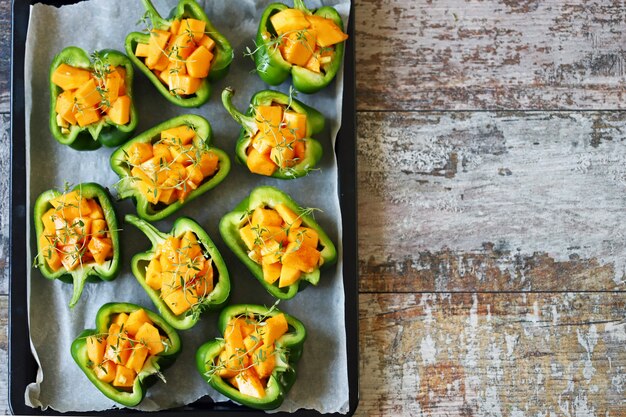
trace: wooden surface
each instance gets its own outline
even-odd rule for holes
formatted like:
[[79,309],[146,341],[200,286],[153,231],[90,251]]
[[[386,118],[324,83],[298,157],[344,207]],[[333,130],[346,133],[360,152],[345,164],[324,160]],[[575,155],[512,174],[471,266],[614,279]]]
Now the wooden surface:
[[[360,306],[361,394],[358,416],[626,416],[626,224],[623,213],[626,202],[626,114],[619,111],[626,109],[626,2],[619,0],[572,1],[448,0],[433,1],[356,0],[356,10]],[[0,0],[0,111],[2,115],[0,163],[0,414],[6,413],[8,273],[8,135],[9,1]]]

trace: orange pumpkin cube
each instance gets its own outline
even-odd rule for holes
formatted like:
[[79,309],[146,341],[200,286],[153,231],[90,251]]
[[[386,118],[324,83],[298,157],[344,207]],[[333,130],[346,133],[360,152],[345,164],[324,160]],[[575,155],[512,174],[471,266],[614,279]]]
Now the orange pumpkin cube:
[[169,89],[172,94],[181,95],[190,95],[195,93],[199,88],[202,82],[201,79],[192,77],[187,75],[181,75],[177,76],[170,76],[168,86],[169,84]]
[[65,91],[58,96],[55,105],[55,112],[64,120],[73,125],[77,123],[74,113],[77,109],[75,106],[74,97],[74,93],[71,91]]
[[210,177],[215,174],[218,169],[219,161],[219,157],[214,153],[209,151],[207,152],[202,152],[198,165],[204,178]]
[[95,79],[91,78],[78,88],[75,93],[75,100],[79,108],[79,109],[83,110],[89,107],[93,107],[98,105],[101,101],[103,97],[98,90],[98,86]]
[[139,343],[134,346],[131,353],[129,358],[125,365],[127,368],[132,369],[135,373],[139,373],[143,367],[146,359],[149,353],[148,348],[144,345]]
[[289,208],[289,207],[282,203],[277,204],[273,207],[279,214],[290,228],[296,228],[300,226],[302,222],[301,218]]
[[135,56],[138,57],[142,57],[144,58],[149,56],[149,53],[150,49],[148,44],[141,43],[137,43],[137,45],[135,51]]
[[326,47],[345,41],[348,37],[335,22],[330,19],[325,18],[321,16],[311,15],[307,15],[306,19],[310,22],[312,30],[317,34],[317,43],[322,47]]
[[198,301],[198,297],[195,291],[191,289],[179,288],[175,290],[168,293],[163,299],[165,302],[175,315],[179,315],[185,312],[191,308]]
[[93,368],[95,374],[98,379],[104,382],[108,383],[112,382],[115,378],[117,365],[110,361],[106,361],[102,363],[97,363]]
[[247,159],[246,163],[248,168],[250,172],[258,174],[267,176],[271,176],[277,169],[277,165],[270,159],[269,155],[264,155],[260,153],[254,148],[250,148]]
[[253,212],[251,219],[251,224],[254,226],[260,225],[265,226],[281,226],[283,221],[279,214],[273,209],[268,209],[260,207],[257,207]]
[[287,247],[283,256],[282,259],[283,266],[294,268],[306,273],[312,272],[317,268],[320,257],[320,252],[313,247],[304,245],[297,242],[291,242]]
[[211,63],[213,58],[213,54],[207,49],[201,45],[186,59],[186,66],[187,72],[190,76],[198,78],[204,78],[208,76]]
[[135,340],[147,346],[149,350],[151,355],[157,355],[165,349],[158,329],[150,323],[146,322],[140,327],[135,336]]
[[262,263],[263,278],[267,283],[272,284],[279,278],[281,274],[282,264],[278,262],[271,264],[265,263]]
[[69,90],[78,88],[91,78],[91,74],[89,70],[73,67],[64,63],[63,63],[56,68],[51,76],[51,81],[64,90]]
[[87,344],[87,352],[89,360],[95,364],[100,364],[103,360],[106,346],[106,342],[103,338],[95,336],[88,336],[86,340]]
[[290,33],[284,38],[284,41],[280,48],[284,59],[291,64],[304,67],[312,55],[316,44],[316,34],[310,30],[304,30]]
[[265,395],[265,390],[263,386],[258,377],[254,371],[250,369],[246,369],[238,374],[235,379],[239,388],[239,390],[242,394],[251,396],[257,398],[263,398]]
[[101,118],[99,111],[93,107],[86,108],[82,108],[77,111],[74,115],[79,126],[83,127],[99,121]]
[[189,38],[196,44],[204,35],[205,28],[206,26],[206,22],[196,19],[188,18],[181,21],[180,26],[178,31],[179,35],[183,35]]
[[300,277],[302,272],[299,269],[287,266],[283,264],[281,270],[279,282],[279,288],[283,288],[287,286],[291,285],[297,281]]
[[128,388],[134,386],[135,376],[136,376],[135,371],[124,366],[117,366],[116,371],[115,378],[112,383],[113,386],[123,388]]
[[108,110],[107,113],[112,122],[118,125],[123,125],[127,124],[130,120],[130,114],[131,100],[129,96],[123,95],[125,96],[119,96],[116,100]]
[[89,241],[88,248],[92,255],[94,259],[98,264],[102,265],[112,253],[112,243],[110,239],[106,238],[102,238],[95,236]]
[[271,16],[270,21],[275,30],[278,35],[282,35],[288,32],[298,31],[310,27],[311,23],[306,18],[304,13],[299,9],[285,9]]
[[144,323],[154,324],[143,309],[139,309],[130,313],[126,322],[124,328],[128,333],[134,337]]

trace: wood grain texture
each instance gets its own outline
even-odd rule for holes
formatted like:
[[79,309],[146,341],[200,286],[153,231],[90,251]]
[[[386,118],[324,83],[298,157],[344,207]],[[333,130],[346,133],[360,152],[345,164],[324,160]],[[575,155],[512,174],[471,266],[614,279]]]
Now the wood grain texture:
[[541,112],[531,113],[463,112],[457,113],[359,112],[358,117],[358,185],[360,289],[365,292],[460,291],[595,291],[626,289],[626,238],[626,224],[623,220],[626,185],[626,112]]
[[11,4],[9,0],[0,0],[0,85],[0,113],[9,112],[10,110],[10,61],[11,53],[10,49],[11,35]]
[[626,300],[623,294],[543,294],[382,294],[360,295],[361,398],[357,416],[621,416],[626,414],[626,379],[623,374],[626,367]]
[[8,296],[4,295],[0,295],[0,415],[9,415],[8,396]]
[[432,0],[411,1],[397,0],[356,0],[357,101],[359,110],[506,109],[626,109],[626,54],[624,47],[626,40],[625,20],[626,4],[623,0],[591,1]]
[[9,203],[10,195],[10,181],[11,177],[10,172],[10,115],[5,113],[0,115],[0,294],[4,295],[8,294],[9,282],[9,266],[10,246],[9,233],[10,207]]

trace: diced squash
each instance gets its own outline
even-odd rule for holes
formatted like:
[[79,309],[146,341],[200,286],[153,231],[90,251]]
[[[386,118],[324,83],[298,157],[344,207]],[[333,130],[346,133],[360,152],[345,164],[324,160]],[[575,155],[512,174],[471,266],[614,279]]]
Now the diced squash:
[[218,169],[219,161],[219,157],[215,153],[208,151],[210,152],[203,152],[200,157],[198,164],[204,178],[212,176]]
[[94,259],[98,264],[102,265],[111,254],[112,252],[112,244],[110,239],[106,238],[101,238],[94,236],[89,242],[88,247]]
[[294,152],[294,157],[297,161],[298,163],[302,161],[306,156],[306,144],[304,140],[298,140],[293,143]]
[[256,330],[255,329],[252,333],[245,337],[244,341],[244,345],[246,352],[248,352],[253,353],[262,343],[262,338]]
[[156,290],[160,290],[162,286],[162,271],[160,262],[154,257],[150,262],[147,268],[146,273],[146,284],[152,288]]
[[179,315],[182,314],[191,308],[198,300],[197,294],[191,289],[178,288],[168,294],[163,298],[165,302],[175,315]]
[[260,207],[257,207],[252,214],[251,223],[254,226],[258,225],[267,226],[281,226],[283,221],[282,217],[273,209],[268,209]]
[[295,213],[289,207],[282,203],[278,203],[280,204],[275,205],[274,209],[279,213],[287,225],[291,228],[296,228],[300,226],[302,222],[301,218]]
[[187,75],[187,68],[185,62],[180,60],[171,60],[170,59],[169,64],[165,70],[168,73],[172,75]]
[[202,254],[202,250],[198,241],[196,234],[188,229],[183,235],[180,241],[180,248],[181,254],[184,258],[192,260],[199,256]]
[[289,140],[305,138],[307,133],[306,128],[307,118],[305,114],[299,113],[292,111],[288,110],[283,113],[283,120],[286,126],[282,132],[283,136]]
[[279,283],[279,289],[293,284],[299,279],[301,275],[301,270],[287,266],[283,264],[282,266],[280,278]]
[[101,118],[100,114],[96,108],[91,107],[87,108],[83,108],[79,110],[75,113],[75,117],[78,124],[82,127],[86,126],[99,121]]
[[281,146],[279,147],[275,147],[271,149],[270,156],[271,161],[275,163],[278,167],[284,168],[289,167],[295,165],[293,160],[294,156],[294,150],[287,146]]
[[68,121],[63,118],[60,114],[57,114],[56,117],[57,126],[67,129],[70,125]]
[[73,67],[64,63],[63,63],[56,68],[51,77],[52,82],[64,90],[70,90],[78,88],[90,79],[91,75],[90,71],[84,69]]
[[119,328],[122,329],[126,330],[124,326],[128,318],[128,314],[124,313],[120,313],[115,316],[114,323],[121,327]]
[[321,73],[321,64],[318,56],[314,53],[305,64],[305,68],[308,69],[313,72],[317,73]]
[[282,121],[283,113],[282,107],[278,106],[267,106],[261,105],[256,107],[255,108],[255,121],[260,132],[275,139],[271,145],[276,145],[276,139],[280,136],[278,131]]
[[150,354],[157,355],[164,350],[164,346],[160,337],[158,329],[150,323],[146,322],[140,327],[135,336],[135,340],[145,345],[149,348]]
[[186,75],[180,75],[175,77],[173,76],[169,76],[169,89],[172,94],[183,95],[190,95],[195,93],[199,88],[203,80]]
[[271,176],[277,169],[277,165],[273,163],[269,156],[270,155],[264,155],[260,153],[254,148],[250,148],[247,159],[247,166],[252,173],[254,173],[267,176]]
[[212,267],[210,262],[205,262],[204,274],[203,272],[198,274],[198,278],[196,278],[195,287],[197,297],[204,297],[211,293],[214,287]]
[[175,19],[171,21],[170,30],[169,28],[170,33],[174,35],[178,34],[180,27],[181,22],[182,21]]
[[161,191],[158,186],[158,184],[154,184],[152,181],[148,182],[142,181],[136,182],[136,186],[141,194],[145,196],[148,202],[152,204],[156,204],[159,202]]
[[288,324],[286,318],[282,312],[266,320],[265,330],[263,334],[263,344],[266,346],[272,345],[278,339],[284,335],[288,330]]
[[124,366],[117,366],[115,378],[112,384],[113,386],[123,388],[128,388],[134,386],[135,376],[136,376],[135,371]]
[[186,34],[182,34],[178,33],[180,34],[173,35],[170,40],[167,47],[167,52],[170,59],[183,61],[187,59],[190,54],[192,53],[195,48],[195,45],[191,37]]
[[77,108],[74,101],[74,93],[71,91],[65,91],[57,96],[55,107],[55,112],[63,118],[67,122],[73,125],[77,123],[74,113]]
[[321,16],[311,15],[307,15],[306,19],[310,22],[312,30],[316,31],[317,37],[317,43],[322,47],[326,47],[345,41],[348,37],[335,22],[330,19],[325,18]]
[[148,44],[140,43],[138,43],[135,50],[135,56],[138,57],[142,57],[144,58],[149,56],[149,53],[150,49]]
[[112,122],[118,125],[123,125],[127,124],[130,120],[130,114],[131,100],[129,96],[123,95],[125,96],[119,96],[116,100],[112,105],[112,107],[108,109],[107,113]]
[[245,347],[243,343],[243,337],[241,333],[241,328],[239,323],[235,320],[231,320],[227,325],[224,331],[224,339],[227,346],[237,351],[245,351]]
[[263,133],[259,131],[254,136],[251,141],[252,147],[262,154],[267,155],[271,152],[272,146],[277,142],[273,139],[270,141],[268,137]]
[[279,261],[275,263],[271,264],[266,263],[262,263],[263,278],[267,283],[272,284],[280,277],[281,273],[282,265]]
[[196,133],[194,129],[187,125],[183,125],[176,127],[165,130],[161,132],[161,139],[164,143],[168,143],[174,145],[187,145],[191,142],[194,137]]
[[283,54],[283,58],[288,62],[294,65],[304,67],[312,55],[316,44],[316,36],[314,32],[309,30],[302,31],[289,33],[288,35],[284,37],[283,45],[280,46]]
[[139,373],[143,367],[146,359],[149,353],[148,348],[144,345],[139,343],[134,346],[131,353],[129,358],[125,365],[127,368],[132,369],[135,373]]
[[135,336],[144,323],[154,324],[148,316],[144,309],[139,309],[130,313],[127,320],[124,328],[130,335]]
[[153,146],[152,150],[154,158],[161,162],[171,162],[173,159],[168,145],[163,143],[157,143]]
[[131,353],[132,348],[130,342],[128,338],[124,336],[125,337],[119,337],[115,344],[108,343],[105,354],[105,359],[111,361],[116,364],[120,365],[124,365],[127,361]]
[[104,382],[108,383],[112,382],[115,378],[117,365],[110,361],[106,361],[102,363],[96,363],[93,368],[95,374],[98,379]]
[[[175,145],[170,146],[170,151],[172,155],[174,161],[184,166],[191,165],[194,161],[195,156],[195,152],[192,145],[183,145],[181,146]],[[180,179],[184,178],[186,174],[180,175]]]
[[105,80],[105,84],[104,89],[101,93],[102,97],[102,101],[101,104],[103,108],[105,108],[116,101],[118,97],[120,86],[123,81],[119,76],[117,72],[113,72],[112,74],[107,76]]
[[219,363],[220,365],[217,370],[216,374],[223,378],[234,378],[238,373],[238,369],[239,368],[235,369],[234,364],[232,370],[230,366],[233,358],[229,358],[228,353],[226,349],[223,349],[219,356]]
[[288,237],[289,242],[297,242],[302,244],[313,248],[317,248],[319,240],[319,235],[314,229],[305,227],[300,227],[298,228],[291,228],[289,232]]
[[61,246],[61,262],[67,271],[71,271],[75,269],[79,266],[81,262],[80,249],[75,245],[69,245]]
[[103,360],[106,346],[106,342],[103,338],[95,336],[88,336],[86,340],[87,344],[87,352],[89,360],[95,364],[100,364]]
[[248,249],[251,250],[256,246],[256,242],[259,237],[253,229],[251,225],[248,224],[243,227],[239,229],[240,236]]
[[320,257],[320,252],[313,247],[301,244],[298,242],[291,242],[287,247],[283,256],[282,259],[283,266],[294,268],[306,273],[312,272],[317,268]]
[[278,35],[282,35],[288,32],[297,31],[310,27],[311,23],[306,18],[304,13],[299,9],[285,9],[277,13],[270,17],[270,21],[275,30]]
[[265,390],[263,386],[258,377],[254,371],[250,369],[246,369],[238,374],[235,379],[239,388],[239,390],[242,394],[251,396],[257,398],[263,398],[265,395]]
[[206,22],[201,20],[190,18],[188,18],[181,21],[180,27],[178,33],[187,37],[191,37],[194,43],[197,43],[204,35],[205,28],[206,26]]
[[44,226],[44,231],[49,233],[54,231],[56,230],[55,223],[55,219],[58,215],[55,209],[54,208],[50,208],[42,217],[42,222]]
[[168,184],[168,180],[162,185],[161,190],[161,192],[159,198],[159,202],[161,202],[167,205],[172,204],[175,200],[176,202],[177,196],[176,189]]
[[286,239],[286,233],[285,229],[281,226],[267,226],[263,228],[261,235],[265,242],[269,240],[274,240],[280,243],[284,242]]
[[274,369],[276,361],[274,353],[275,348],[273,344],[269,345],[264,345],[257,348],[252,357],[253,366],[259,378],[263,379],[269,377]]
[[170,66],[170,61],[168,57],[165,53],[161,53],[153,67],[153,70],[159,72],[168,70],[169,64]]
[[153,157],[153,152],[151,143],[139,142],[134,142],[129,146],[127,151],[128,157],[128,162],[132,165],[138,165],[144,162]]
[[193,77],[199,78],[203,78],[208,76],[210,66],[213,59],[213,54],[207,49],[201,45],[186,59],[186,66],[188,74]]
[[97,88],[98,87],[95,79],[91,78],[78,88],[75,93],[75,99],[80,110],[84,110],[87,108],[97,106],[101,101],[103,97],[100,93]]
[[208,51],[212,52],[216,44],[214,40],[209,36],[205,34],[200,40],[198,43],[198,45],[204,46]]
[[40,242],[41,250],[40,254],[45,260],[49,267],[54,271],[59,270],[63,266],[62,259],[58,251],[55,246],[51,244],[48,238],[43,233],[40,237]]
[[145,60],[146,66],[151,69],[156,65],[161,56],[164,51],[171,34],[169,32],[156,29],[150,32],[149,48],[148,55]]
[[90,232],[92,237],[106,238],[107,236],[107,224],[105,220],[103,219],[92,219],[91,224],[91,230]]
[[204,178],[201,170],[198,166],[194,165],[190,165],[186,167],[188,181],[190,181],[197,186],[198,185],[202,182]]
[[88,214],[91,219],[104,219],[104,214],[101,206],[93,199],[89,199],[88,198],[87,203],[89,209],[89,213],[82,213],[83,215]]

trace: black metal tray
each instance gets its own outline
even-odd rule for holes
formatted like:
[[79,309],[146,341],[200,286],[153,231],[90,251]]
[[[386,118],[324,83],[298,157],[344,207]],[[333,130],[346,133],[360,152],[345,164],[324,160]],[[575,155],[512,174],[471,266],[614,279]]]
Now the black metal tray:
[[[36,379],[37,365],[31,353],[28,323],[26,275],[26,269],[30,262],[25,258],[28,239],[26,228],[28,209],[26,205],[26,192],[24,62],[25,46],[31,5],[37,3],[51,4],[56,6],[75,3],[81,0],[13,0],[12,8],[11,137],[11,182],[10,245],[11,249],[9,315],[9,405],[15,415],[64,415],[49,409],[44,411],[26,406],[24,395],[26,386]],[[345,304],[346,350],[348,366],[349,398],[349,410],[347,414],[326,414],[335,416],[351,415],[355,412],[358,402],[358,295],[356,213],[356,140],[355,115],[354,23],[354,4],[352,2],[348,27],[349,38],[345,50],[342,124],[336,140],[335,150],[338,162],[339,197],[342,215],[343,269]],[[231,403],[215,403],[206,396],[184,407],[157,412],[162,415],[206,416],[267,415],[263,412]],[[116,415],[137,413],[138,411],[123,408],[94,413],[71,413],[75,415]],[[295,413],[275,413],[274,415],[320,416],[319,412],[308,410],[300,410]]]

